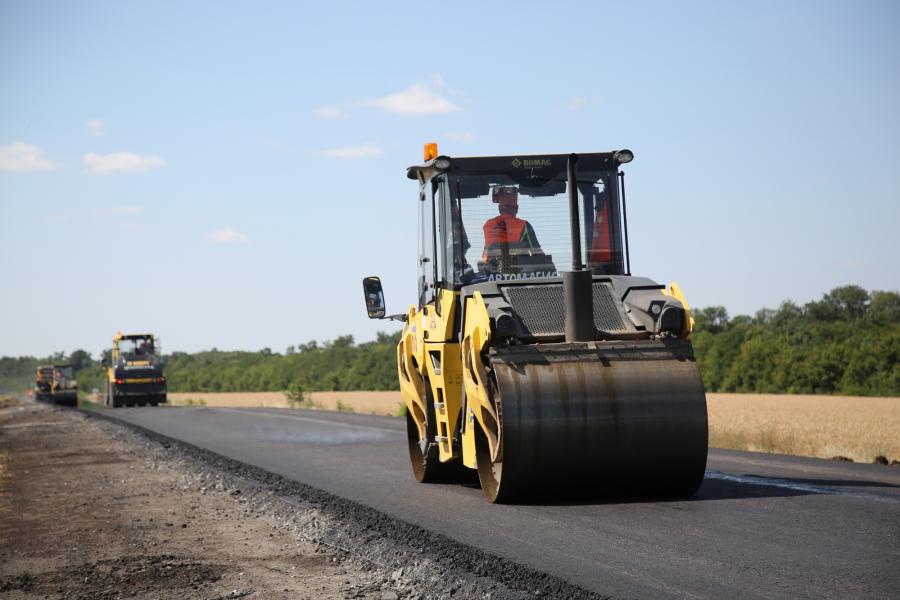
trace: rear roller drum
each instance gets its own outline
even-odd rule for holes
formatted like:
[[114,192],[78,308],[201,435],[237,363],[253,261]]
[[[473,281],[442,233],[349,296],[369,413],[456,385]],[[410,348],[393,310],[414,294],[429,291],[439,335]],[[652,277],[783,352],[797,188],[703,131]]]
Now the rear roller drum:
[[487,500],[493,503],[501,503],[513,496],[509,489],[509,485],[504,485],[502,477],[503,465],[502,460],[492,461],[488,442],[482,430],[478,428],[475,433],[476,439],[476,452],[478,477],[483,493]]
[[474,475],[471,470],[466,468],[459,459],[442,463],[439,459],[439,451],[435,441],[436,429],[432,394],[430,389],[430,385],[426,380],[426,401],[427,413],[426,436],[425,440],[420,440],[418,428],[411,414],[407,412],[406,419],[409,454],[414,477],[419,483],[451,483],[474,482]]

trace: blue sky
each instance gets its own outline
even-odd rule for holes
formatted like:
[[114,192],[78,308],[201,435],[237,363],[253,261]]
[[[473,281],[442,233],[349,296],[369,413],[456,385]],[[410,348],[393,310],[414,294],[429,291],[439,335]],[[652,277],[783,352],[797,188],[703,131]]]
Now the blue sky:
[[366,320],[359,280],[367,274],[382,275],[390,311],[402,311],[415,299],[416,191],[404,168],[421,159],[422,143],[435,139],[448,155],[555,153],[631,148],[637,158],[627,169],[632,270],[661,282],[678,281],[694,306],[723,305],[734,315],[777,306],[784,298],[804,303],[843,283],[885,290],[900,289],[900,36],[900,5],[895,2],[468,3],[439,4],[301,3],[19,2],[0,6],[0,355],[41,354],[80,347],[98,353],[118,330],[151,330],[161,335],[165,350],[273,348],[350,333],[364,341],[396,326]]

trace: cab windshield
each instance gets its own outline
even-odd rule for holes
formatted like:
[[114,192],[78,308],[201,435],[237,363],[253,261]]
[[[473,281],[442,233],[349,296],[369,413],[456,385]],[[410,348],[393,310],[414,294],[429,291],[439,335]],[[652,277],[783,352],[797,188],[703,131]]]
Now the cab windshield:
[[149,336],[140,337],[126,338],[119,341],[119,351],[121,355],[132,357],[149,356],[155,353],[153,337]]
[[56,378],[61,379],[72,379],[74,376],[73,366],[54,366],[55,374]]
[[[450,201],[450,232],[446,254],[452,258],[454,284],[461,285],[485,281],[558,276],[561,271],[571,270],[573,264],[571,230],[567,184],[564,178],[537,179],[501,173],[493,175],[451,175],[447,182]],[[579,172],[577,186],[583,262],[596,274],[624,274],[621,231],[614,172]]]

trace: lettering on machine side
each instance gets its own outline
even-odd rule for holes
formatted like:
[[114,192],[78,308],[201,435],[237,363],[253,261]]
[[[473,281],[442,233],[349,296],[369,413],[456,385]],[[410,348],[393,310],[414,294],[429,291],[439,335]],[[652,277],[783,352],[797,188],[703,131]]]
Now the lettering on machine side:
[[514,168],[537,168],[552,167],[552,160],[547,158],[533,159],[521,159],[517,157],[512,160],[511,163]]
[[525,159],[523,162],[524,167],[528,168],[545,167],[549,167],[553,164],[550,159]]
[[527,279],[549,277],[558,277],[559,273],[556,271],[534,271],[536,272],[522,273],[498,274],[490,274],[487,281],[497,281],[512,280]]

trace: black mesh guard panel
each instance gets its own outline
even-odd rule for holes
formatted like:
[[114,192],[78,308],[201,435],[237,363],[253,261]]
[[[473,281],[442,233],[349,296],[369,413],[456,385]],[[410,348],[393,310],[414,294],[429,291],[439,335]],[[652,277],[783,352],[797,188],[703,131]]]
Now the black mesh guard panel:
[[619,310],[614,299],[609,285],[601,283],[593,283],[593,306],[594,328],[599,331],[606,332],[615,333],[627,331],[626,327]]
[[542,336],[564,335],[564,303],[563,288],[561,284],[547,284],[549,285],[507,286],[502,287],[503,294],[524,327],[526,335],[537,337]]
[[[563,336],[565,332],[564,311],[564,292],[561,284],[546,284],[542,285],[515,285],[501,286],[502,294],[522,323],[527,337]],[[620,333],[631,331],[624,323],[608,284],[603,283],[593,283],[593,315],[594,327],[597,332]]]

